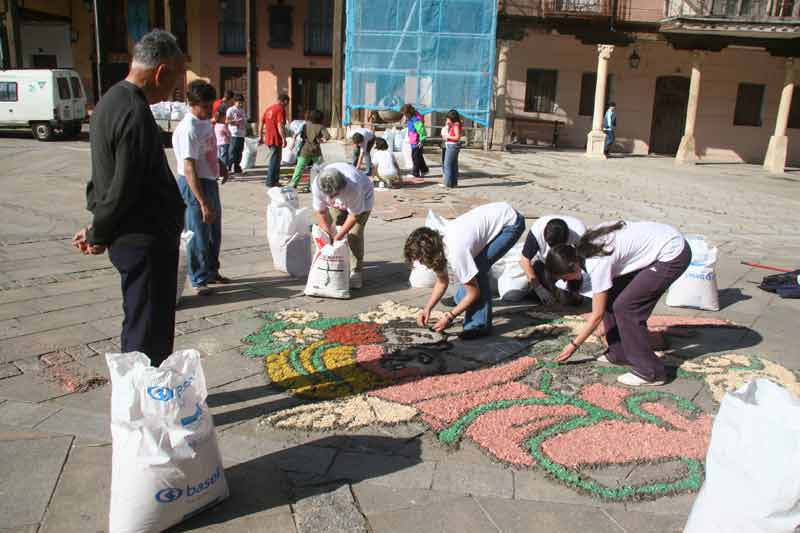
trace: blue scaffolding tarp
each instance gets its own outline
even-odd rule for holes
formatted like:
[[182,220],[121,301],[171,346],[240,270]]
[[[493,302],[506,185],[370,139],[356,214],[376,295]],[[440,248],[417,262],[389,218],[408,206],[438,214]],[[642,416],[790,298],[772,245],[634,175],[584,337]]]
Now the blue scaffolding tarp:
[[492,100],[497,12],[496,0],[346,0],[345,107],[344,122],[349,125],[353,109],[398,110],[403,103],[412,103],[422,114],[433,111],[444,112],[455,108],[465,117],[485,126],[489,123]]

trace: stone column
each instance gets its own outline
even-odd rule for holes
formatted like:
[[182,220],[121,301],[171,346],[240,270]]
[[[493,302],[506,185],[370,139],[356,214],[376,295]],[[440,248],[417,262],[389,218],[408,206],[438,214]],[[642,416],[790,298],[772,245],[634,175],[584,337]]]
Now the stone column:
[[792,98],[795,85],[796,68],[799,62],[792,58],[787,58],[785,68],[785,79],[778,110],[774,135],[770,137],[769,143],[764,162],[764,168],[770,172],[775,173],[784,173],[787,156],[788,138],[786,134]]
[[602,123],[605,110],[606,89],[608,70],[608,62],[614,49],[614,45],[606,45],[602,44],[597,46],[598,57],[592,129],[587,136],[586,156],[593,158],[605,159],[604,150],[604,145],[606,136],[602,129]]
[[508,135],[507,128],[506,110],[507,102],[507,87],[508,65],[511,42],[507,40],[500,40],[498,43],[499,47],[498,52],[496,96],[495,97],[495,111],[494,116],[492,138],[491,142],[493,147],[505,150]]
[[686,118],[685,129],[675,160],[676,163],[695,163],[699,158],[696,149],[695,137],[694,133],[698,106],[701,78],[701,66],[704,56],[704,52],[696,50],[692,52],[692,67]]
[[344,137],[343,118],[343,71],[344,55],[343,46],[345,38],[345,0],[333,0],[333,7],[332,56],[331,125],[330,129],[335,139],[340,139]]

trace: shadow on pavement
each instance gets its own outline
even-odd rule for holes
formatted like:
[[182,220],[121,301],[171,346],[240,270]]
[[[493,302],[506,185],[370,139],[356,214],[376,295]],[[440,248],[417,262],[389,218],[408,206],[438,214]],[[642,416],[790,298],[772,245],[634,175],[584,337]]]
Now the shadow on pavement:
[[[421,462],[420,444],[417,439],[399,439],[387,437],[351,435],[344,437],[327,437],[289,448],[238,464],[225,470],[225,474],[230,490],[230,497],[215,508],[208,510],[169,530],[173,532],[197,530],[295,503],[303,499],[332,492],[345,485],[399,472]],[[342,450],[359,453],[367,460],[343,461],[338,469],[334,455],[329,465],[323,465],[324,472],[313,472],[314,462],[309,457],[309,453],[327,447],[333,455]],[[270,531],[269,515],[265,515],[255,531]],[[315,482],[307,484],[292,482],[299,478],[315,478]],[[381,455],[401,449],[402,455]]]

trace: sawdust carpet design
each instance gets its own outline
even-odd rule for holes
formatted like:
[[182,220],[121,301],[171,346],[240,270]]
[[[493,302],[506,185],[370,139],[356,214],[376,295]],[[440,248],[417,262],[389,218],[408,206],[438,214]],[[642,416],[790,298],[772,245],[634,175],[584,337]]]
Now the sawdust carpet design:
[[[500,365],[455,372],[447,367],[452,348],[444,336],[414,326],[417,309],[386,302],[373,311],[354,317],[327,319],[297,310],[265,315],[265,327],[245,339],[250,345],[245,355],[265,358],[266,370],[273,383],[296,395],[316,401],[267,416],[265,422],[279,428],[301,430],[352,430],[373,425],[389,426],[419,420],[432,429],[443,444],[455,446],[468,438],[495,459],[519,467],[539,467],[565,485],[600,498],[617,501],[647,499],[700,488],[713,416],[687,399],[663,390],[632,390],[616,385],[614,378],[624,368],[597,364],[556,365],[546,359],[556,355],[583,321],[582,317],[563,317],[550,313],[526,313],[532,324],[515,335],[531,343],[530,349]],[[717,401],[729,389],[758,374],[791,387],[798,387],[795,374],[767,360],[751,356],[727,355],[682,363],[677,379],[704,379]],[[731,327],[725,321],[654,317],[650,327],[656,331],[678,327]],[[590,355],[603,349],[597,337],[581,351]],[[622,468],[626,474],[611,482],[604,472]]]

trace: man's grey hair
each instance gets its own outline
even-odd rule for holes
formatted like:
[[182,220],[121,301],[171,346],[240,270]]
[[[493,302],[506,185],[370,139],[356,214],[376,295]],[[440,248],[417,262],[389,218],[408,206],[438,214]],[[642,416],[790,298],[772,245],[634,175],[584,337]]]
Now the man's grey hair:
[[164,64],[175,58],[183,55],[175,37],[172,33],[159,29],[155,29],[146,34],[135,44],[132,63],[140,67],[151,69],[155,69],[159,64]]
[[319,175],[318,183],[320,191],[327,195],[335,194],[342,190],[345,187],[346,183],[344,175],[339,171],[333,168],[327,167],[322,170]]

